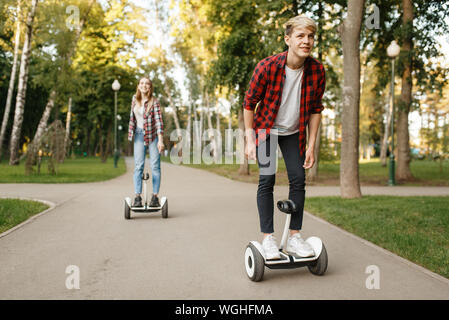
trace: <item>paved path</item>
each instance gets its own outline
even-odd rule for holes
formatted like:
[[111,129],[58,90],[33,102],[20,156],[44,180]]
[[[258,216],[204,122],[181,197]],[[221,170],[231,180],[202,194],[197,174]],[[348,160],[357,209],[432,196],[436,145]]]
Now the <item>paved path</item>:
[[[19,184],[0,184],[0,195],[42,199],[55,203],[55,208],[12,232],[0,238],[0,299],[449,299],[449,281],[308,214],[304,218],[304,236],[319,235],[326,245],[329,257],[329,269],[323,277],[314,276],[306,268],[287,270],[265,270],[264,282],[254,283],[248,280],[245,271],[243,257],[245,247],[250,240],[260,240],[255,199],[257,186],[234,181],[197,169],[162,163],[163,177],[161,192],[169,198],[169,219],[162,219],[159,214],[134,214],[130,221],[123,218],[123,198],[132,194],[132,178],[130,170],[125,175],[109,181],[97,183],[53,185]],[[364,194],[449,194],[449,188],[371,187],[362,189]],[[378,265],[380,272],[380,290],[367,290],[365,283],[369,275],[364,272],[369,265]],[[65,285],[68,276],[65,272],[68,265],[77,265],[80,271],[80,290],[68,290]],[[332,194],[339,195],[338,187],[310,187],[307,192],[308,196]],[[283,215],[275,214],[275,228],[279,240],[283,222]],[[274,199],[282,199],[287,193],[287,187],[277,187]]]

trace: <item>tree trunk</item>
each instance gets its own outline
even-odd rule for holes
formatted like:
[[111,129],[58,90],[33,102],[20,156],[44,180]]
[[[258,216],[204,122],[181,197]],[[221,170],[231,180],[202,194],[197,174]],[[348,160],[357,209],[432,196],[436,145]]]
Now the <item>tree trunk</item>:
[[[248,175],[250,174],[249,170],[249,166],[247,157],[243,156],[243,163],[241,163],[238,172],[241,175]],[[245,131],[244,121],[243,116],[243,107],[242,105],[239,109],[238,114],[238,122],[239,128],[243,134]],[[243,150],[240,150],[240,152],[244,153],[246,143],[244,138],[242,146]],[[241,159],[237,158],[238,162]]]
[[21,19],[20,15],[21,7],[21,2],[22,1],[18,0],[17,9],[17,22],[15,38],[15,42],[13,62],[12,68],[8,90],[7,94],[7,98],[2,123],[0,134],[0,161],[3,154],[3,145],[8,121],[10,112],[12,98],[14,89],[16,73],[17,73],[17,65],[19,53],[20,43],[20,23]]
[[178,140],[179,141],[181,134],[179,121],[176,110],[176,107],[174,103],[167,84],[167,81],[165,81],[164,85],[165,93],[169,101],[170,105],[173,111],[173,117],[175,124]]
[[201,139],[204,129],[204,124],[203,126],[204,118],[204,111],[205,107],[204,104],[201,108],[200,112],[199,123],[199,129],[201,134],[200,137]]
[[317,179],[318,175],[319,160],[320,146],[321,135],[322,135],[321,125],[320,123],[318,130],[315,143],[315,147],[314,152],[315,162],[308,172],[308,173],[307,177],[309,181],[314,181]]
[[[315,181],[318,177],[319,158],[320,154],[320,144],[322,132],[321,127],[321,123],[317,133],[315,144],[314,154],[315,162],[313,166],[308,171],[308,177],[307,175],[309,181]],[[321,63],[323,60],[323,45],[322,40],[323,28],[324,22],[323,24],[323,19],[324,11],[323,4],[320,0],[318,3],[318,8],[317,12],[318,16],[318,28],[317,32],[318,54],[318,59]]]
[[87,136],[86,145],[86,154],[87,156],[91,156],[92,154],[91,150],[92,148],[91,129],[93,128],[87,127],[86,128],[86,138]]
[[31,52],[31,42],[33,27],[33,23],[36,11],[38,0],[32,0],[30,10],[27,17],[25,38],[22,52],[17,95],[16,100],[15,114],[10,143],[10,156],[9,165],[19,165],[19,160],[18,154],[19,152],[19,147],[24,110],[26,94],[29,65],[29,61]]
[[37,148],[47,126],[47,123],[50,116],[51,111],[53,108],[56,96],[56,92],[52,91],[50,95],[50,97],[45,108],[37,129],[33,140],[29,145],[28,149],[27,150],[27,154],[31,152],[33,153],[37,152]]
[[72,97],[69,97],[68,108],[67,116],[66,121],[66,129],[64,141],[64,149],[66,154],[67,154],[68,140],[69,142],[70,132],[71,117],[72,103]]
[[[217,158],[219,157],[217,156],[222,154],[222,139],[221,139],[217,137],[216,142],[217,140],[217,149],[216,156],[217,162],[218,164],[220,160],[221,162],[221,159]],[[223,138],[223,135],[221,135],[220,120],[220,115],[217,108],[216,117],[216,127],[217,133],[219,133]],[[220,148],[220,150],[218,153],[218,148]]]
[[211,116],[209,97],[208,93],[205,93],[206,101],[207,113],[206,113],[209,132],[208,138],[209,137],[210,137],[211,145],[211,151],[213,155],[213,158],[216,159],[217,153],[217,140],[215,136],[214,129],[212,123],[212,114]]
[[113,142],[112,135],[112,125],[111,123],[108,127],[107,133],[105,141],[105,147],[102,146],[101,149],[102,151],[101,156],[101,160],[104,164],[106,162],[109,155],[113,153],[111,153],[112,147],[112,140]]
[[390,131],[391,120],[392,112],[392,104],[390,103],[388,108],[387,110],[384,136],[382,142],[380,155],[381,165],[386,168],[387,163],[387,159],[388,139]]
[[359,113],[360,91],[360,48],[359,50],[361,25],[364,11],[364,0],[349,0],[347,17],[341,27],[341,35],[343,47],[343,61],[344,83],[343,94],[342,127],[341,159],[340,168],[340,180],[341,194],[342,198],[358,198],[362,196],[361,194],[359,178],[359,167],[358,163],[359,155]]
[[192,128],[191,124],[192,112],[192,102],[190,102],[188,106],[187,124],[186,127],[187,133],[187,137],[188,141],[187,142],[189,145],[188,149],[191,150],[192,136]]
[[396,179],[399,181],[409,180],[413,178],[410,168],[410,160],[411,162],[410,152],[408,117],[412,99],[412,50],[412,36],[413,14],[413,5],[411,0],[402,0],[403,10],[403,25],[407,31],[404,36],[401,50],[404,54],[404,67],[402,77],[402,84],[400,101],[398,105],[397,136],[397,162]]

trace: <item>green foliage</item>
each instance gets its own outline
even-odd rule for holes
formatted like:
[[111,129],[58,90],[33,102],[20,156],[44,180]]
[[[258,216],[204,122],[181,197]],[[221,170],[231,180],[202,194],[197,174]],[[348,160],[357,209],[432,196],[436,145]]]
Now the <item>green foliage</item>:
[[[368,49],[369,54],[367,60],[375,62],[377,83],[375,90],[382,91],[389,84],[391,72],[391,62],[385,51],[392,40],[396,40],[400,46],[405,35],[413,40],[413,48],[409,53],[401,52],[396,69],[397,74],[402,76],[405,61],[412,59],[414,83],[419,93],[431,88],[440,88],[447,79],[447,70],[435,64],[436,58],[441,58],[442,54],[435,36],[447,34],[449,27],[445,22],[449,15],[449,3],[441,1],[414,0],[414,24],[402,25],[402,6],[400,0],[372,0],[367,4],[376,4],[379,8],[380,29],[363,29],[362,38],[363,47]],[[419,107],[419,100],[414,100],[415,107]]]
[[261,17],[261,10],[255,1],[247,0],[226,0],[218,3],[214,6],[211,6],[208,14],[211,22],[219,26],[221,31],[222,36],[218,39],[217,50],[217,57],[212,63],[210,74],[210,78],[214,86],[223,86],[228,88],[230,92],[235,92],[238,97],[238,103],[239,109],[243,101],[244,93],[251,77],[254,69],[258,61],[265,57],[265,47],[258,28],[258,21]]
[[99,162],[97,157],[79,157],[67,158],[63,163],[58,165],[58,175],[53,175],[44,168],[48,168],[48,156],[44,154],[41,165],[41,174],[34,172],[28,176],[24,174],[24,168],[25,164],[23,160],[18,166],[10,166],[6,163],[0,163],[0,183],[80,183],[102,181],[111,179],[126,173],[126,165],[123,156],[119,160],[117,169],[113,167],[113,158],[109,157],[105,163]]

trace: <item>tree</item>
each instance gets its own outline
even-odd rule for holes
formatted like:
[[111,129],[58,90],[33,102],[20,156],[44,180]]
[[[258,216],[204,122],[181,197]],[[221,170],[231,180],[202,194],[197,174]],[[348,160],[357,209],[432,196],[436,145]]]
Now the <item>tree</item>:
[[[73,122],[72,140],[90,155],[100,153],[102,161],[106,161],[112,150],[113,136],[114,102],[111,85],[114,80],[118,79],[121,84],[117,102],[118,113],[126,124],[129,117],[131,98],[135,91],[137,79],[144,74],[142,67],[142,59],[137,57],[136,48],[143,47],[143,43],[148,35],[147,29],[142,25],[144,20],[142,8],[138,7],[130,1],[125,0],[117,1],[109,1],[105,6],[94,5],[89,15],[89,19],[84,27],[83,35],[79,40],[72,66],[79,81],[72,96]],[[126,136],[122,135],[123,140],[127,141]]]
[[[210,71],[211,82],[217,87],[227,87],[230,93],[234,93],[237,97],[237,105],[232,106],[238,113],[239,128],[244,132],[243,113],[243,101],[248,84],[254,69],[258,61],[265,57],[267,48],[260,38],[259,26],[256,22],[260,17],[260,10],[256,3],[246,0],[231,1],[227,0],[211,6],[211,10],[209,13],[209,19],[220,28],[219,32],[223,35],[218,39],[217,57],[212,63]],[[249,175],[249,168],[247,159],[245,158],[239,169],[239,174]]]
[[15,82],[17,70],[17,64],[18,60],[20,43],[21,25],[21,2],[22,1],[18,0],[17,5],[16,21],[17,21],[14,45],[14,49],[13,62],[9,84],[6,103],[0,134],[0,161],[3,154],[3,144],[10,112],[11,104]]
[[16,101],[15,113],[13,126],[10,143],[10,158],[9,165],[17,165],[19,162],[18,151],[19,153],[19,143],[23,119],[24,107],[26,95],[29,64],[29,60],[31,52],[31,42],[33,30],[33,23],[37,7],[38,0],[32,0],[26,23],[26,31],[22,54],[20,67],[18,89]]
[[37,152],[37,147],[47,125],[48,120],[51,112],[54,106],[57,93],[59,91],[57,87],[62,83],[66,82],[62,78],[67,76],[67,74],[70,70],[72,62],[72,59],[75,54],[79,39],[85,23],[88,17],[90,11],[93,5],[97,1],[93,0],[90,0],[84,13],[82,17],[79,22],[79,25],[75,29],[75,34],[72,41],[67,44],[65,41],[63,44],[64,48],[60,54],[61,58],[64,60],[62,69],[59,73],[55,75],[56,80],[49,96],[49,98],[36,131],[34,137],[27,150],[27,154],[29,152],[33,153]]
[[412,100],[412,50],[413,42],[412,38],[413,32],[413,5],[411,0],[403,0],[402,5],[403,11],[402,20],[404,28],[401,51],[404,56],[403,62],[402,83],[401,94],[398,107],[397,132],[397,161],[396,180],[408,180],[412,178],[412,175],[409,164],[411,160],[410,153],[409,136],[408,117]]
[[360,91],[360,34],[364,8],[364,0],[348,0],[347,17],[341,26],[341,34],[343,50],[343,58],[344,62],[343,69],[344,77],[342,123],[342,137],[341,152],[340,175],[340,182],[341,194],[343,198],[357,198],[361,197],[358,160],[359,158],[359,113]]
[[[432,0],[416,0],[412,1],[394,0],[370,0],[371,3],[375,4],[380,8],[379,12],[380,28],[367,31],[363,38],[363,48],[370,48],[368,60],[373,61],[376,69],[376,84],[375,91],[380,92],[389,92],[388,87],[391,80],[391,60],[386,54],[386,49],[393,39],[401,45],[401,53],[398,60],[397,73],[402,80],[400,97],[395,104],[398,114],[396,118],[397,150],[398,151],[396,176],[397,180],[411,179],[410,164],[410,147],[408,121],[409,112],[420,106],[420,100],[415,98],[423,94],[426,90],[430,90],[445,79],[448,71],[443,68],[435,70],[435,59],[442,56],[435,36],[448,34],[449,26],[446,22],[449,15],[449,6],[447,2]],[[434,77],[432,73],[438,73],[443,77]]]

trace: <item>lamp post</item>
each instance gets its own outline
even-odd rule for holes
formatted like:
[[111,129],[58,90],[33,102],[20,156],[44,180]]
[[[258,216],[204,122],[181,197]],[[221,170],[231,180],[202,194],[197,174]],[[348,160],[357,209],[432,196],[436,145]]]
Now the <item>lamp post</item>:
[[117,168],[117,164],[119,156],[117,146],[117,93],[119,89],[120,91],[120,84],[117,79],[115,79],[112,85],[112,89],[114,90],[114,167]]
[[394,144],[394,66],[395,58],[400,54],[400,48],[394,39],[387,49],[387,54],[391,59],[392,66],[391,89],[391,95],[390,100],[392,113],[391,116],[391,142],[390,159],[389,174],[389,178],[388,185],[393,186],[395,185],[395,167]]

